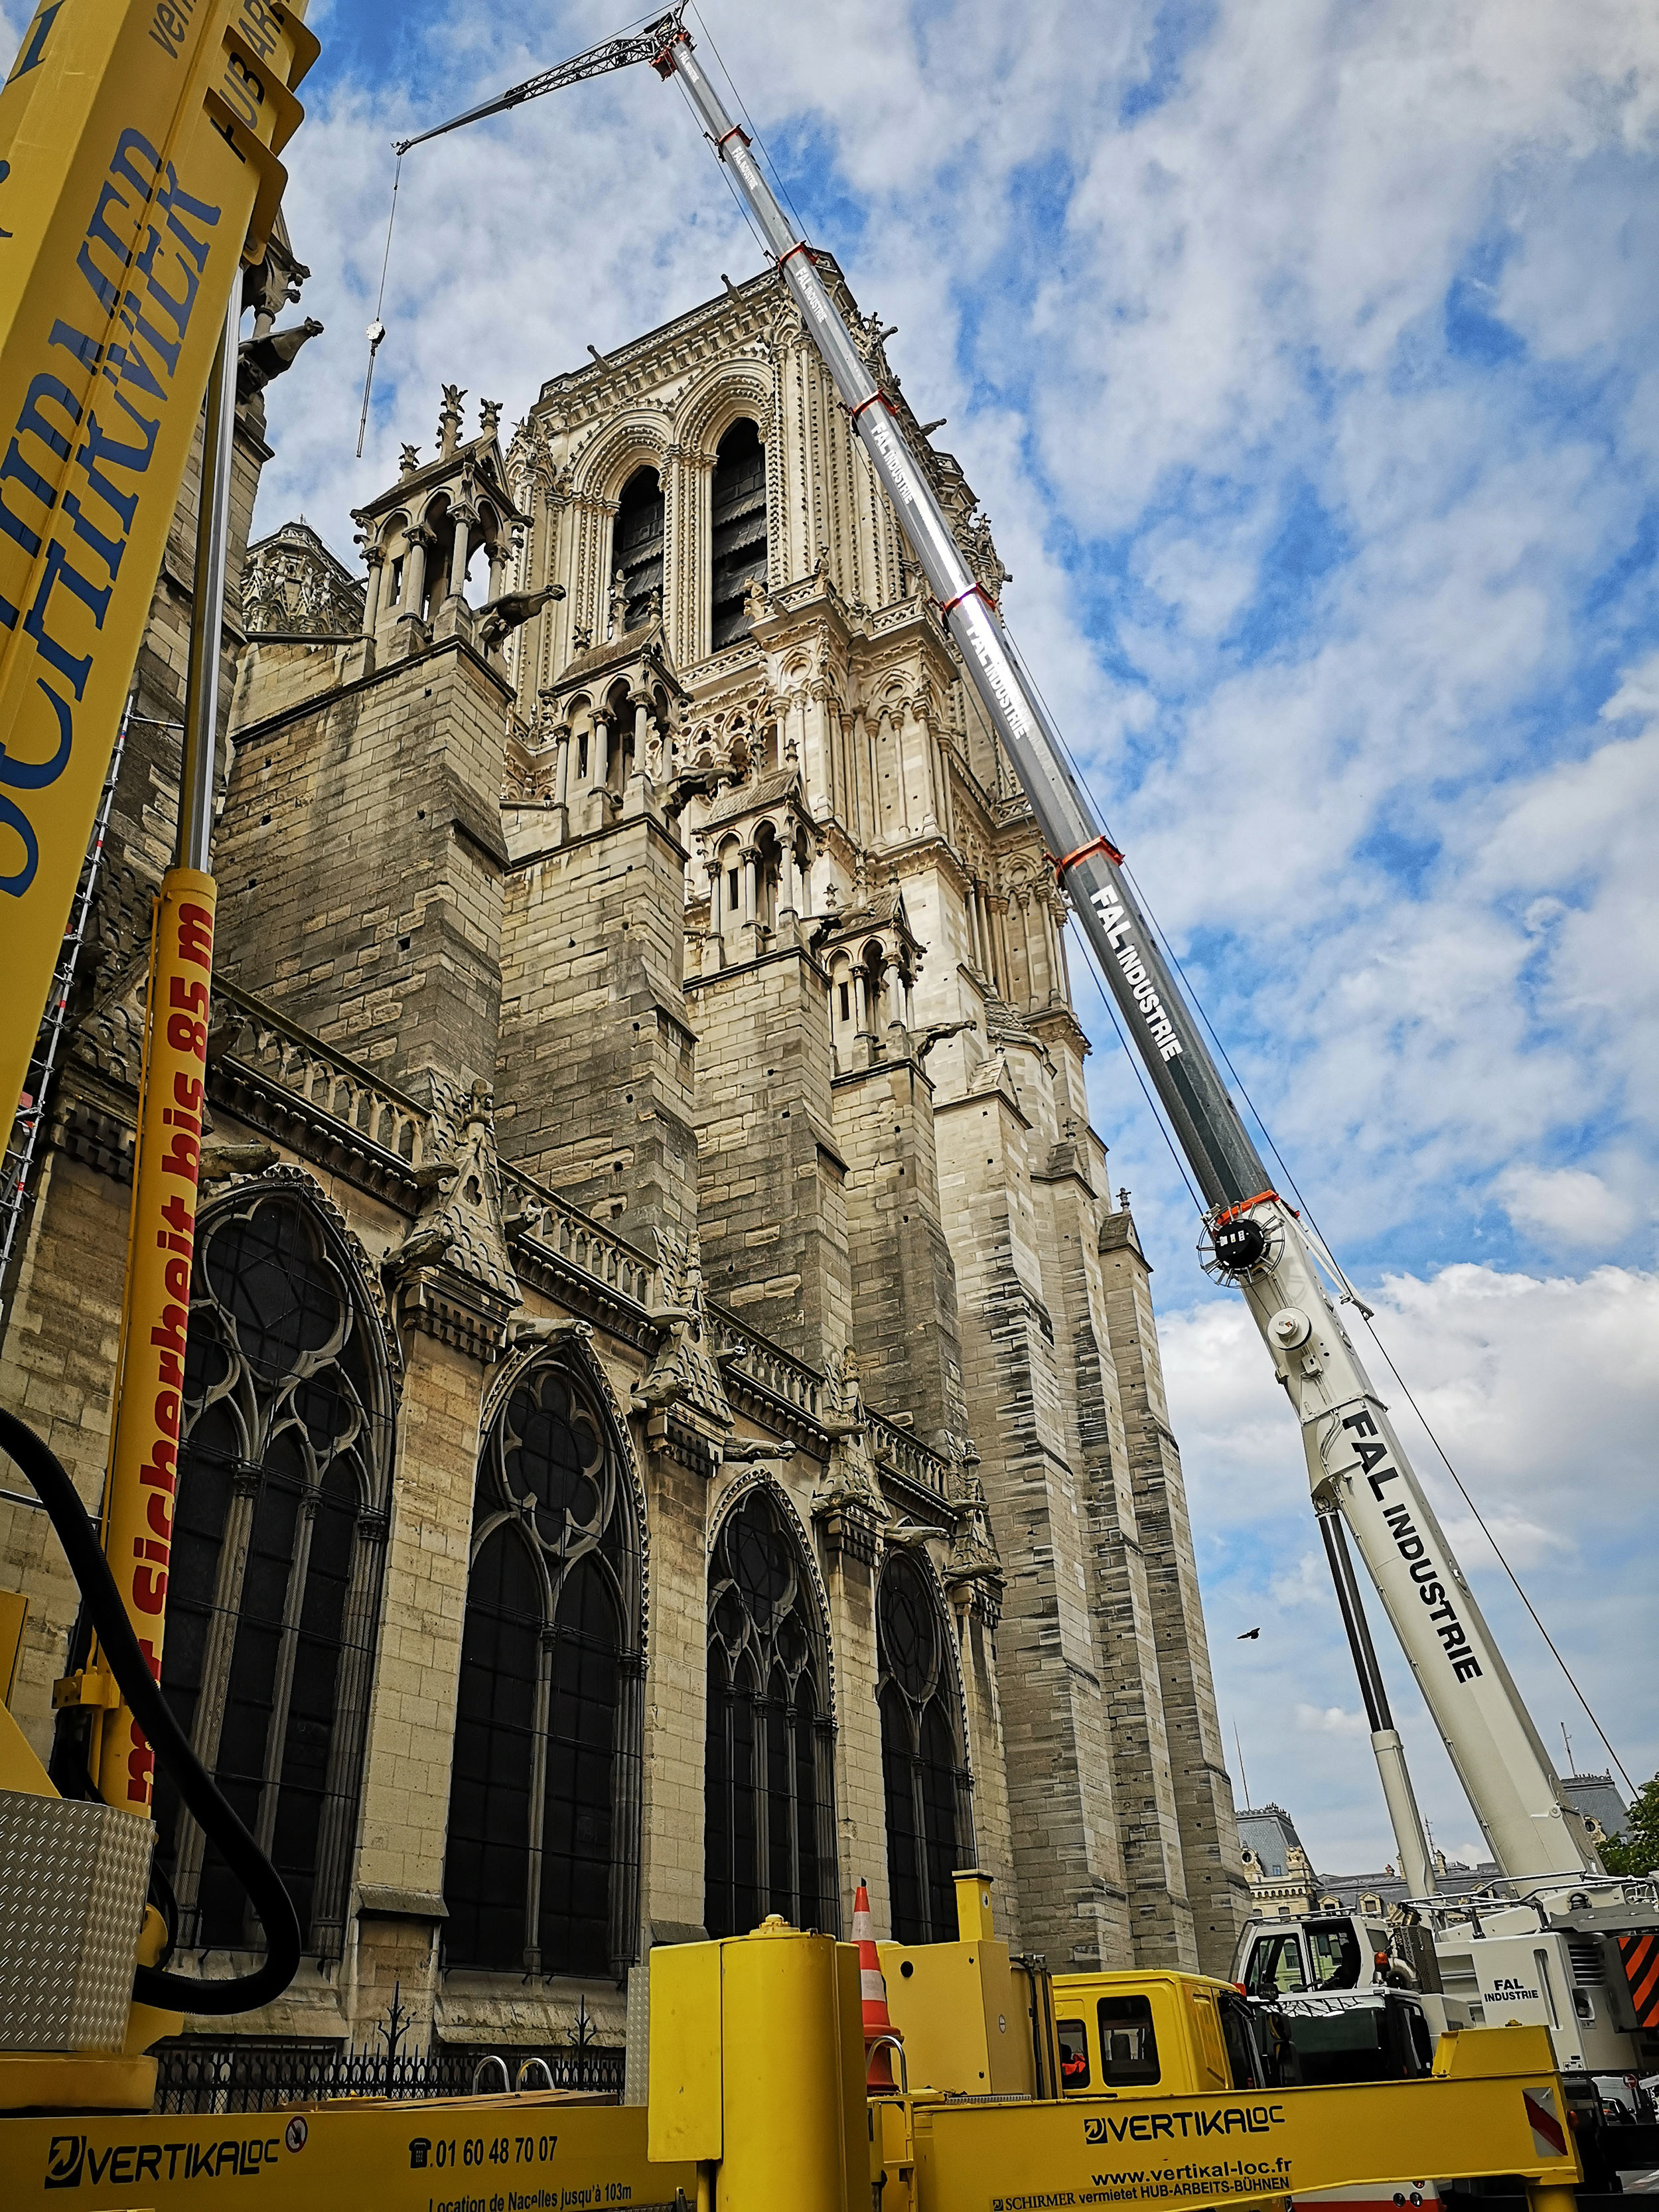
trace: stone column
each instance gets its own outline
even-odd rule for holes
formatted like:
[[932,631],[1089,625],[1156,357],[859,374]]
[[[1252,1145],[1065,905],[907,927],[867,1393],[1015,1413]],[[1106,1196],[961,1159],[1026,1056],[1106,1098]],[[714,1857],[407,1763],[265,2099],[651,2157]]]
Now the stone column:
[[454,510],[454,536],[449,570],[449,592],[452,597],[462,597],[465,592],[471,518],[463,510]]
[[724,896],[724,872],[718,852],[708,860],[708,867],[709,888],[709,922],[704,942],[703,973],[717,972],[721,963],[723,928],[722,908]]
[[498,540],[489,547],[489,597],[491,601],[500,597],[503,589],[507,555],[506,548]]
[[643,690],[629,691],[629,702],[635,710],[633,770],[636,774],[644,772],[649,735],[649,696]]
[[860,962],[854,967],[854,1005],[856,1031],[860,1034],[869,1033],[871,1024],[867,971]]
[[358,1924],[355,1947],[348,1936],[341,2007],[353,2032],[364,2034],[398,1986],[415,2020],[416,2045],[428,2040],[436,1989],[436,1937],[445,1915],[441,1893],[481,1401],[486,1371],[478,1352],[457,1348],[419,1327],[409,1328],[390,1533],[384,1568],[380,1637],[369,1708],[354,1875]]
[[779,919],[787,914],[793,918],[797,912],[797,876],[793,840],[786,838],[781,848]]
[[407,548],[398,605],[400,613],[412,613],[418,618],[422,616],[428,552],[434,542],[433,532],[422,525],[405,532]]
[[589,784],[592,789],[603,789],[609,785],[609,725],[604,714],[596,713],[593,717],[589,757]]
[[752,929],[756,922],[758,855],[753,846],[742,848],[740,855],[743,869],[743,923],[745,927]]
[[998,970],[997,981],[1001,994],[1012,1003],[1012,986],[1009,959],[1008,933],[1007,929],[1008,902],[1005,896],[1000,906],[991,908],[992,945]]
[[368,573],[365,599],[365,609],[362,634],[365,638],[372,640],[374,635],[379,612],[386,556],[383,548],[369,547],[365,556]]

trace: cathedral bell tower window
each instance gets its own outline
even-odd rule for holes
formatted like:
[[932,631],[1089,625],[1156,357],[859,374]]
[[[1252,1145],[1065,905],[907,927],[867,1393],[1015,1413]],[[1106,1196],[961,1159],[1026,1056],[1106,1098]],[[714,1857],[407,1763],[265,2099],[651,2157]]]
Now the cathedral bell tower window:
[[664,578],[665,501],[657,471],[645,466],[636,471],[623,488],[615,523],[613,568],[621,573],[625,605],[624,629],[632,630],[644,624],[651,593],[662,591]]
[[952,1875],[956,1868],[973,1864],[969,1778],[960,1749],[960,1704],[948,1653],[946,1622],[930,1577],[906,1553],[890,1551],[883,1568],[878,1600],[878,1689],[893,1936],[901,1943],[952,1941],[957,1925]]
[[755,422],[742,418],[719,441],[712,488],[711,650],[718,652],[747,636],[751,628],[744,596],[754,582],[765,586],[768,565],[766,457]]

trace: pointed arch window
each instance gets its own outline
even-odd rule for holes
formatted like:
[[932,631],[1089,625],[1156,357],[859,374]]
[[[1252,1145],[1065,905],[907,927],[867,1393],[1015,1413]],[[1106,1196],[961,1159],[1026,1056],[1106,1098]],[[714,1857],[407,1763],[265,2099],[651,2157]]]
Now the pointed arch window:
[[744,417],[732,425],[719,442],[712,482],[711,651],[718,652],[747,636],[751,629],[744,597],[752,583],[766,584],[768,566],[766,454],[755,422]]
[[827,1659],[806,1558],[775,1496],[758,1485],[731,1511],[716,1539],[710,1565],[705,1805],[705,1923],[710,1937],[746,1933],[775,1911],[799,1927],[834,1933],[839,1930],[833,1787],[833,1724],[830,1711]]
[[644,624],[652,592],[661,592],[664,582],[665,503],[659,471],[647,465],[635,471],[623,488],[615,523],[613,569],[621,571],[626,607],[625,627],[629,631]]
[[954,1940],[957,1930],[952,1874],[973,1863],[969,1779],[961,1749],[961,1711],[943,1610],[930,1578],[908,1553],[890,1550],[883,1567],[878,1595],[878,1695],[894,1940],[911,1943]]
[[446,1963],[521,1972],[617,1974],[636,1954],[641,1698],[639,1532],[619,1442],[595,1395],[570,1366],[549,1353],[517,1378],[488,1430],[477,1481],[446,1855]]
[[[190,1322],[161,1687],[222,1790],[275,1862],[295,1900],[308,1948],[325,1959],[340,1954],[383,1565],[392,1456],[391,1391],[385,1340],[346,1255],[314,1206],[292,1191],[252,1192],[212,1213],[200,1230]],[[179,1902],[182,1941],[189,1946],[239,1948],[254,1938],[242,1889],[181,1803],[167,1777],[158,1773],[155,1795],[161,1848]]]

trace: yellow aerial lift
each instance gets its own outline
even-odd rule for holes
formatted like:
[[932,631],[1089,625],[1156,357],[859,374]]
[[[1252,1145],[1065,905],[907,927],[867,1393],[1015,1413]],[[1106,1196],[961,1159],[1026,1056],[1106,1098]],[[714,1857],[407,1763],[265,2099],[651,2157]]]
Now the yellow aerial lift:
[[[98,1636],[94,1662],[58,1686],[58,1702],[94,1712],[93,1795],[64,1801],[0,1705],[0,2203],[81,2212],[244,2204],[318,2212],[683,2212],[867,2211],[1008,2212],[1128,2203],[1285,2207],[1291,2192],[1381,2179],[1401,2168],[1522,2179],[1534,2212],[1562,2212],[1583,2172],[1544,2032],[1491,2029],[1443,2039],[1430,2078],[1350,2088],[1273,2087],[1226,1985],[1179,1973],[1093,1977],[1100,2079],[1062,2083],[1054,1985],[995,1938],[984,1877],[959,1877],[959,1941],[893,1955],[901,2087],[869,2094],[855,1948],[770,1922],[750,1936],[653,1953],[649,2106],[624,2108],[556,2091],[412,2104],[353,2100],[240,2115],[154,2115],[154,2043],[192,2014],[251,2009],[286,1988],[299,1960],[299,1925],[279,1878],[192,1753],[158,1690],[192,1244],[214,906],[207,848],[241,264],[258,259],[284,178],[276,154],[301,118],[293,91],[318,46],[287,0],[41,0],[0,97],[0,409],[11,428],[0,483],[0,878],[11,986],[0,1074],[15,1095],[60,940],[204,391],[207,408],[179,851],[158,899],[117,1410],[101,1526],[89,1520],[60,1463],[22,1422],[0,1412],[0,1444],[36,1489],[68,1556]],[[267,1959],[253,1974],[216,1982],[166,1973],[163,1917],[149,1901],[151,1779],[158,1759],[246,1887],[266,1934]],[[658,27],[663,73],[695,74],[678,16]],[[799,245],[785,240],[779,259],[819,305]],[[884,419],[862,425],[902,479]],[[933,536],[900,480],[900,512]],[[747,150],[730,131],[721,150],[741,167]]]

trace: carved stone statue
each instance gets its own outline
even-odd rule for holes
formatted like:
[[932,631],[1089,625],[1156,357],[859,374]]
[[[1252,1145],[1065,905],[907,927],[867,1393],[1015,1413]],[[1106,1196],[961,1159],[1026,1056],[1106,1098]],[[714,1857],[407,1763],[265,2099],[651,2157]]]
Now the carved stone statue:
[[649,1308],[649,1317],[664,1334],[648,1370],[634,1389],[630,1397],[636,1410],[651,1413],[675,1407],[704,1431],[730,1430],[733,1419],[710,1343],[698,1242],[695,1228],[684,1234],[659,1227],[654,1232],[659,1261],[659,1303]]
[[455,452],[461,421],[461,404],[466,395],[463,389],[454,385],[445,385],[441,386],[442,398],[438,429],[440,457],[447,459]]

